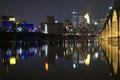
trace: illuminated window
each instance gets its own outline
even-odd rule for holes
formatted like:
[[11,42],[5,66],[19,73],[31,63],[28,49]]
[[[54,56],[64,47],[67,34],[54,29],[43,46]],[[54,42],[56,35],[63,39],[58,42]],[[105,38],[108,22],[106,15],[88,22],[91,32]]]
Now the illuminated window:
[[9,18],[9,21],[15,21],[15,18],[11,18],[13,17]]

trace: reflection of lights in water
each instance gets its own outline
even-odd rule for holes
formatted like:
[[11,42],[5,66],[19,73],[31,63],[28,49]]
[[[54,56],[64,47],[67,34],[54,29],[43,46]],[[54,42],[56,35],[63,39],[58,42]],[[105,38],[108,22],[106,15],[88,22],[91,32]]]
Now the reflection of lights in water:
[[108,47],[108,50],[107,50],[109,54],[108,59],[108,60],[111,65],[112,56],[111,49],[111,45],[106,46]]
[[81,60],[79,60],[79,64],[84,64],[85,62]]
[[48,71],[49,66],[47,61],[45,64],[45,70]]
[[22,60],[25,60],[26,57],[23,53],[21,56]]
[[11,55],[12,54],[12,50],[10,49],[8,49],[7,52],[8,55]]
[[92,46],[90,45],[92,44],[88,43],[88,47]]
[[[118,52],[119,54],[118,46],[114,46],[110,44],[108,44],[109,42],[107,40],[106,42],[107,43],[103,42],[101,42],[101,45],[105,52],[105,56],[107,59],[109,63],[109,65],[113,66],[112,67],[113,72],[112,70],[113,74],[117,75],[119,69],[118,66],[119,61],[118,54],[119,56]],[[115,42],[111,42],[113,44]],[[103,51],[102,54],[104,54]],[[106,43],[105,44],[104,44],[102,43]],[[106,63],[107,65],[107,60]],[[115,43],[115,44],[116,44],[117,43]]]
[[118,47],[114,46],[112,46],[112,60],[113,64],[112,62],[114,74],[117,74],[118,70]]
[[90,64],[90,54],[87,54],[87,58],[85,60],[85,64],[88,65]]
[[64,50],[64,52],[64,57],[66,54]]
[[[119,50],[119,70],[120,68],[120,48]],[[120,44],[120,43],[119,42],[119,44]]]
[[58,59],[58,55],[56,53],[55,59]]
[[29,53],[32,53],[33,52],[32,48],[29,48]]
[[45,56],[48,56],[48,45],[44,45],[43,50],[44,48],[45,54]]
[[73,47],[71,46],[70,50],[73,51]]
[[20,49],[17,49],[17,53],[21,55],[22,53],[22,48],[18,48]]
[[5,63],[5,61],[6,60],[2,59],[2,63]]
[[96,52],[94,56],[96,57],[94,58],[98,58],[99,54],[98,56],[98,52]]
[[39,56],[41,56],[41,52],[39,50]]
[[12,57],[8,60],[10,61],[10,65],[12,65],[16,64],[16,58],[14,57]]
[[76,64],[73,64],[73,68],[75,69],[76,68]]
[[38,53],[38,49],[36,48],[34,48],[34,53],[37,54]]
[[97,41],[96,45],[99,46],[98,42]]
[[81,47],[81,44],[79,43],[76,44],[77,47]]

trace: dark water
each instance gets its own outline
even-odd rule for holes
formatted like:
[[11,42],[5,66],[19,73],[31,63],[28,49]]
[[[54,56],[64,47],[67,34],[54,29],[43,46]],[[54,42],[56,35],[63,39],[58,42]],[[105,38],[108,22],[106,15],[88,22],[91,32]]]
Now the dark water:
[[[113,67],[109,64],[109,60],[107,58],[106,53],[102,46],[99,45],[97,40],[92,41],[82,40],[56,40],[54,41],[14,41],[4,42],[0,42],[0,80],[119,80],[119,75],[118,77],[120,67],[118,67],[116,75],[114,72]],[[119,59],[118,57],[118,61],[119,63]],[[119,64],[115,65],[118,66]]]

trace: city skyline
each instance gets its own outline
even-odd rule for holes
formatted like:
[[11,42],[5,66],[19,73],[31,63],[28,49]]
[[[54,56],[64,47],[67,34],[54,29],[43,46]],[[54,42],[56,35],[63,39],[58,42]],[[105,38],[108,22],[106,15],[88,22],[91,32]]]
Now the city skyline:
[[35,24],[33,25],[37,25],[41,22],[44,22],[45,21],[45,17],[48,16],[54,16],[55,18],[55,20],[62,21],[66,20],[64,19],[70,19],[71,21],[72,17],[72,11],[76,10],[77,11],[79,15],[83,15],[88,12],[89,12],[90,16],[93,18],[105,18],[108,11],[110,5],[111,7],[113,0],[94,0],[91,2],[88,0],[75,0],[77,1],[71,0],[62,0],[58,1],[54,0],[50,1],[46,0],[34,0],[34,2],[31,0],[23,0],[15,1],[17,0],[12,0],[8,2],[7,0],[1,0],[0,7],[0,16],[6,15],[5,14],[5,8],[8,8],[8,15],[13,16],[15,16],[17,20],[24,19],[22,20],[27,20],[29,22]]

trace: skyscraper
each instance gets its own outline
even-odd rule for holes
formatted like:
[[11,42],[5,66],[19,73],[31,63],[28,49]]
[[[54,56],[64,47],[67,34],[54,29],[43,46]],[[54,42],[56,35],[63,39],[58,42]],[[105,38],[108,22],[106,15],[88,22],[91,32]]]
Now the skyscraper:
[[82,27],[87,25],[87,19],[83,16],[79,16],[79,26]]
[[74,27],[77,27],[79,22],[78,21],[78,12],[73,11],[72,13],[73,15],[72,19],[72,23]]
[[90,18],[89,13],[87,13],[84,15],[84,19],[85,17],[87,19],[87,23],[90,24]]

